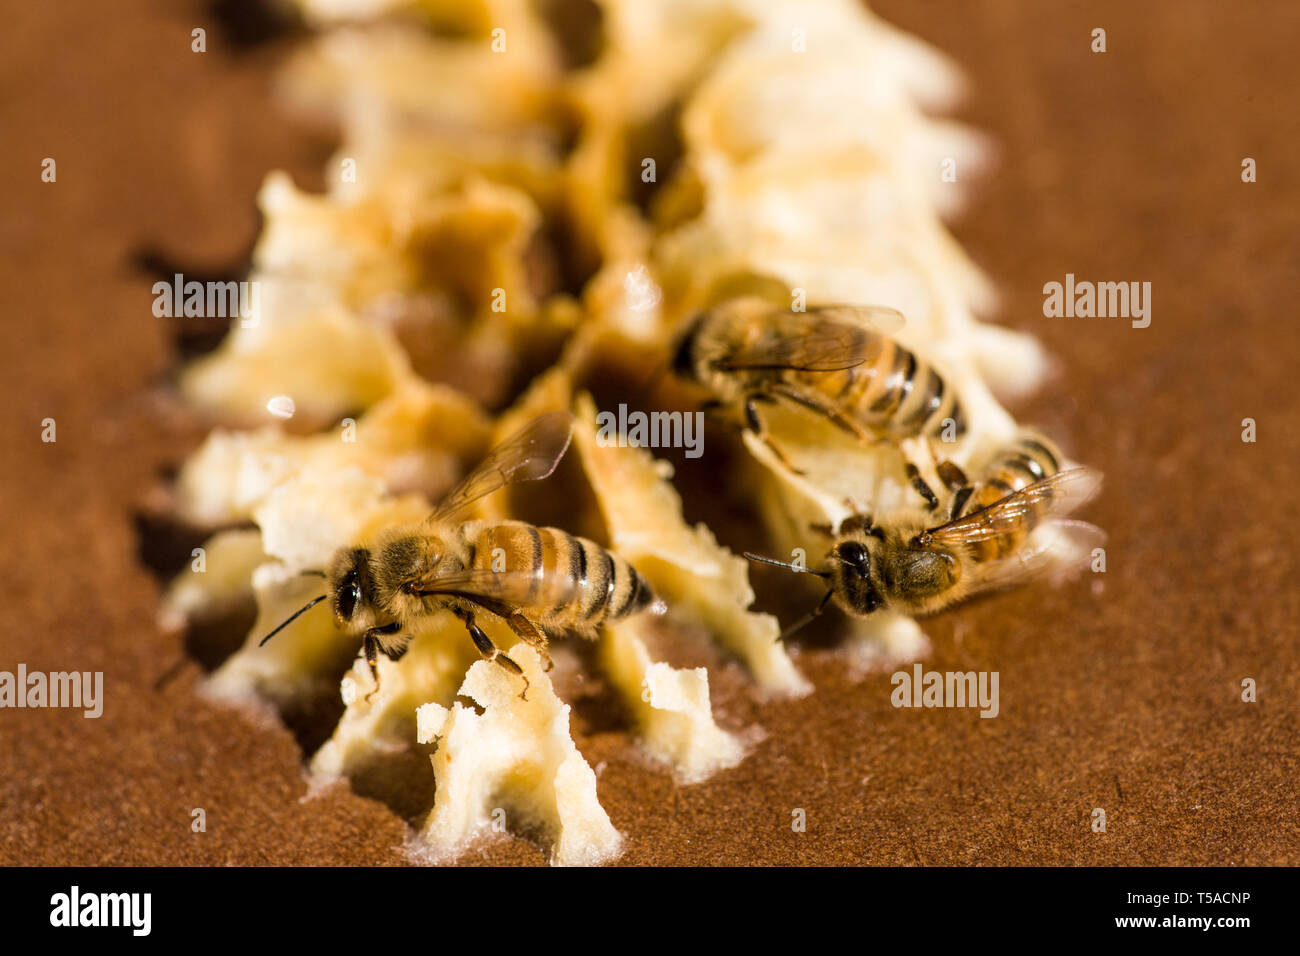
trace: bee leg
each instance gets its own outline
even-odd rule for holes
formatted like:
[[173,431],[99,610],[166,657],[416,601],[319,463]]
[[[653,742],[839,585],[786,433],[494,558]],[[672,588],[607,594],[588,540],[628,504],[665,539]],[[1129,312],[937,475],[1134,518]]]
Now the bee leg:
[[365,658],[372,674],[373,686],[365,698],[366,704],[370,703],[372,697],[379,690],[379,676],[377,667],[378,641],[371,633],[367,632],[364,639],[364,650]]
[[956,520],[959,516],[974,490],[973,486],[969,484],[955,492],[950,515],[950,520]]
[[936,472],[950,492],[955,493],[970,484],[969,479],[961,468],[950,460],[945,459],[936,465]]
[[860,532],[882,538],[882,532],[874,526],[872,519],[868,514],[855,513],[842,521],[838,533],[842,535],[847,533]]
[[940,504],[939,498],[921,475],[916,465],[909,461],[905,466],[906,474],[914,488],[928,504],[929,510],[934,511],[938,509]]
[[839,428],[852,435],[861,442],[871,444],[879,443],[882,439],[878,438],[862,427],[833,405],[819,400],[799,390],[778,383],[774,383],[768,386],[772,393],[793,403],[801,406],[826,418]]
[[883,539],[884,535],[880,528],[876,527],[871,515],[860,510],[855,502],[851,499],[845,499],[845,506],[850,510],[850,516],[841,520],[836,528],[832,528],[828,523],[810,524],[810,530],[832,537],[854,532],[861,532]]
[[513,612],[505,616],[507,623],[516,634],[536,650],[541,658],[546,672],[552,671],[554,664],[547,650],[547,639],[537,626],[520,612]]
[[793,474],[803,477],[806,473],[793,465],[786,455],[772,440],[762,420],[757,407],[759,402],[773,402],[772,398],[764,393],[752,393],[746,396],[744,408],[747,428],[766,444],[769,449],[773,452],[784,467]]
[[949,460],[946,459],[936,464],[936,472],[952,495],[952,499],[949,516],[949,520],[956,520],[960,515],[963,509],[973,492],[974,488],[964,470]]
[[529,682],[521,667],[512,659],[497,649],[489,636],[475,623],[472,612],[456,610],[454,612],[464,623],[477,649],[484,658],[496,663],[512,673],[521,677],[524,683],[524,688],[520,695],[520,699],[525,700]]
[[[379,678],[377,666],[377,659],[380,648],[379,635],[385,635],[397,633],[401,628],[400,623],[393,623],[388,625],[372,628],[365,633],[363,646],[366,660],[371,671],[374,685],[371,690],[366,696],[365,701],[369,703],[379,688]],[[406,652],[404,647],[390,659],[397,660]]]

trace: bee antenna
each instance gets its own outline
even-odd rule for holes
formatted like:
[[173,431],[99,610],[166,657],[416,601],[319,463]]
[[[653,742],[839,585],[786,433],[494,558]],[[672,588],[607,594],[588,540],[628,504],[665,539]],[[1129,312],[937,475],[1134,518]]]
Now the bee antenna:
[[304,613],[322,601],[326,600],[329,595],[322,595],[315,598],[294,613],[277,627],[263,638],[259,643],[259,647],[264,645],[273,637]]
[[823,598],[815,608],[795,623],[784,630],[778,637],[778,641],[784,641],[800,630],[821,614],[833,596],[834,591],[828,590]]
[[744,556],[751,561],[763,563],[793,571],[797,573],[809,573],[825,579],[829,577],[829,572],[817,571],[804,566],[800,566],[793,563],[784,562],[768,557],[744,551]]
[[299,576],[315,576],[323,579],[327,577],[326,572],[319,569],[306,569],[299,572]]

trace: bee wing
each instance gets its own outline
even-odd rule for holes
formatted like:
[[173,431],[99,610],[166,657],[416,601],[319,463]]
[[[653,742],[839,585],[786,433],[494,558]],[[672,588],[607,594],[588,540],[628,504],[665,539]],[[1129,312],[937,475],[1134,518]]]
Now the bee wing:
[[[542,576],[540,568],[533,570],[522,569],[495,571],[489,568],[475,568],[451,573],[430,576],[417,585],[416,593],[422,596],[441,594],[455,595],[471,599],[498,603],[513,609],[527,606],[532,603],[535,592],[540,587]],[[546,596],[548,602],[559,604],[575,597],[577,584],[571,577],[565,575],[547,583]]]
[[976,567],[971,594],[1012,587],[1042,577],[1065,578],[1091,561],[1093,549],[1103,546],[1107,536],[1102,529],[1083,521],[1055,520],[1038,527],[1025,545],[1014,553],[996,561],[981,562]]
[[878,357],[884,345],[885,328],[902,328],[903,316],[895,310],[876,306],[829,306],[811,309],[807,312],[783,314],[780,336],[765,338],[749,346],[741,348],[715,363],[717,368],[726,371],[746,369],[788,369],[804,371],[839,371],[865,364]]
[[814,307],[808,314],[818,314],[832,321],[858,326],[888,337],[892,337],[898,334],[906,324],[905,315],[892,307],[873,305],[830,304]]
[[496,447],[449,493],[428,520],[429,525],[448,521],[480,499],[508,485],[524,481],[543,479],[552,474],[569,446],[572,432],[572,419],[568,412],[556,411],[539,416],[512,437]]
[[1094,468],[1080,467],[1061,472],[1030,485],[976,512],[922,533],[921,544],[935,542],[954,547],[990,539],[1017,530],[1029,514],[1036,513],[1042,519],[1058,518],[1068,514],[1093,497],[1101,487],[1102,474]]

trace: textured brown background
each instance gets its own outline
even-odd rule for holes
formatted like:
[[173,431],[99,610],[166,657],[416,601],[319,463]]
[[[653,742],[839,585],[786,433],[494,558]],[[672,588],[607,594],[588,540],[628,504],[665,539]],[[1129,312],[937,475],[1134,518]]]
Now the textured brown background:
[[[892,709],[886,673],[851,684],[832,650],[807,650],[799,660],[818,692],[800,701],[759,704],[733,671],[714,677],[723,722],[760,722],[769,736],[739,768],[687,789],[639,761],[622,732],[577,718],[584,754],[603,767],[600,796],[629,843],[624,863],[1300,864],[1297,641],[1297,301],[1300,297],[1300,190],[1296,175],[1300,7],[1275,3],[888,2],[877,10],[956,56],[973,82],[963,117],[997,138],[1002,162],[955,231],[1004,292],[1003,322],[1038,333],[1060,360],[1063,373],[1018,414],[1051,428],[1078,457],[1105,470],[1108,488],[1089,516],[1111,531],[1105,591],[1030,589],[976,603],[927,624],[936,648],[927,668],[1000,671],[1002,715],[982,721],[971,711]],[[162,416],[148,389],[174,361],[168,330],[150,315],[149,278],[130,264],[141,246],[159,245],[183,262],[216,267],[243,257],[258,227],[251,199],[265,171],[281,166],[314,185],[323,150],[274,110],[265,92],[283,45],[232,51],[204,7],[142,2],[12,5],[0,43],[3,357],[0,668],[104,670],[108,704],[98,722],[67,711],[0,711],[0,863],[395,863],[404,823],[386,805],[342,789],[306,804],[296,737],[195,701],[195,665],[159,695],[148,687],[179,651],[153,624],[160,585],[140,560],[133,513],[160,468],[177,460],[199,434]],[[1041,285],[1070,271],[1083,279],[1152,281],[1154,322],[1144,331],[1117,320],[1043,319]],[[518,839],[490,847],[484,860],[539,864],[543,854]],[[209,53],[189,53],[192,26],[209,26]],[[1089,53],[1089,30],[1107,28],[1109,53]],[[39,182],[42,157],[58,159],[58,184]],[[189,809],[207,808],[208,832],[191,834]],[[1258,184],[1239,181],[1243,156],[1259,161]],[[1259,703],[1240,703],[1240,680],[1258,680]],[[38,440],[45,416],[58,419],[58,444]],[[1108,833],[1089,831],[1091,808],[1107,809]],[[1240,421],[1257,419],[1259,443],[1242,444]],[[791,808],[807,810],[807,833],[790,831]]]

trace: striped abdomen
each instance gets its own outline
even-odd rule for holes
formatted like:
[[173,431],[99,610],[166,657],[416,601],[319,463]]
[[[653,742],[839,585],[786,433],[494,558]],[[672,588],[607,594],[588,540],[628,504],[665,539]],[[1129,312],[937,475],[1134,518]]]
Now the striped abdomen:
[[483,528],[475,541],[474,568],[531,572],[531,581],[515,596],[517,609],[536,622],[558,628],[588,632],[608,622],[629,616],[648,607],[656,598],[648,583],[629,563],[593,542],[558,529],[511,521]]
[[[1041,435],[1026,432],[1021,434],[1010,446],[997,454],[974,482],[969,496],[958,512],[959,518],[992,505],[1032,484],[1057,474],[1060,470],[1061,454],[1050,441]],[[974,548],[977,560],[990,560],[1004,556],[1018,549],[1037,525],[1041,514],[1047,507],[1046,502],[1033,502],[1019,527],[995,538],[981,542]]]
[[851,419],[878,437],[896,440],[924,435],[941,440],[957,440],[965,434],[967,426],[963,409],[955,392],[932,365],[907,348],[884,336],[878,336],[882,350],[874,360],[852,368],[833,372],[787,372],[788,378],[802,388],[814,391],[828,398]]

